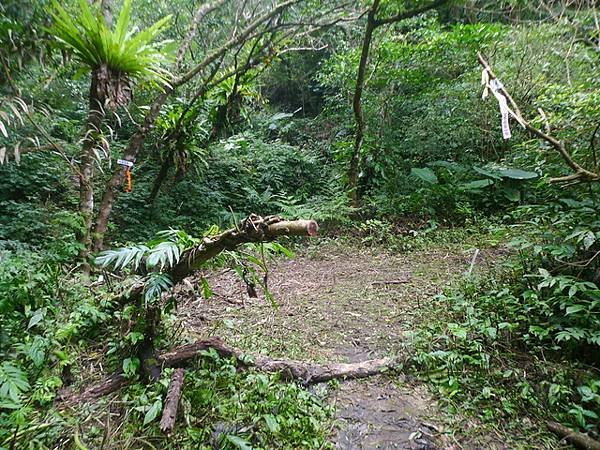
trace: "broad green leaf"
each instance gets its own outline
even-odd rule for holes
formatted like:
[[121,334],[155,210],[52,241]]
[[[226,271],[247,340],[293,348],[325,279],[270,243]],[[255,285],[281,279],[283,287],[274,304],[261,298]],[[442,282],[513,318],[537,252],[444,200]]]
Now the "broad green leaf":
[[143,425],[146,425],[153,421],[158,415],[160,412],[162,408],[162,401],[159,399],[154,402],[150,408],[146,413],[144,418]]
[[29,329],[35,326],[41,322],[43,320],[44,316],[44,312],[43,310],[39,310],[34,313],[34,314],[30,319],[29,323],[27,328]]
[[501,169],[497,172],[502,176],[506,178],[518,180],[525,180],[537,178],[538,174],[534,172],[517,169],[510,168],[508,169]]
[[572,305],[574,306],[567,307],[565,311],[565,313],[567,316],[578,312],[586,309],[585,306],[581,305]]
[[227,435],[226,437],[227,441],[228,441],[237,447],[238,449],[243,450],[252,450],[252,447],[250,443],[244,439],[240,437],[233,435]]
[[483,175],[496,180],[501,180],[502,178],[498,172],[496,171],[489,170],[474,166],[473,169],[475,171],[482,175]]
[[267,425],[267,426],[272,433],[276,433],[280,430],[279,424],[274,416],[270,414],[267,414],[262,417],[264,418]]
[[467,183],[461,185],[461,188],[465,190],[478,190],[480,189],[494,184],[494,181],[490,179],[480,179],[482,180],[477,180]]
[[430,184],[438,184],[438,179],[435,173],[429,168],[411,168],[411,175],[424,181]]

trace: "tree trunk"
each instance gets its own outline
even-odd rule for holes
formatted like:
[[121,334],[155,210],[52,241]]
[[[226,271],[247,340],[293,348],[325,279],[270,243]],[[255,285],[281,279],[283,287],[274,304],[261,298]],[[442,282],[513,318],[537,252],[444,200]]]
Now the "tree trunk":
[[104,85],[103,80],[108,78],[108,69],[106,65],[103,65],[92,71],[88,105],[88,115],[83,143],[80,156],[79,177],[79,190],[80,194],[79,205],[79,211],[83,219],[83,228],[79,240],[83,244],[83,248],[80,253],[80,257],[85,261],[87,261],[92,240],[91,239],[92,223],[94,211],[94,188],[93,184],[94,170],[94,149],[98,145],[99,141],[98,137],[101,132],[101,128],[104,117],[104,107],[103,102],[104,96],[100,86]]
[[147,202],[148,206],[151,206],[154,202],[168,174],[168,172],[172,165],[173,151],[170,151],[169,153],[162,162],[160,169],[155,179],[150,193]]
[[360,153],[364,138],[364,119],[361,101],[364,88],[366,69],[369,56],[373,32],[376,27],[376,15],[380,4],[380,0],[374,0],[373,4],[367,16],[367,24],[363,41],[353,101],[353,109],[356,126],[355,140],[348,173],[348,183],[350,190],[351,202],[353,206],[358,206],[359,198],[357,190],[359,169]]
[[[108,222],[119,190],[123,182],[125,174],[125,168],[119,167],[114,172],[106,187],[98,213],[94,232],[93,251],[96,252],[103,250],[104,237],[108,226]],[[145,117],[143,123],[136,133],[131,138],[122,159],[133,162],[135,162],[136,157],[144,142],[147,136],[154,126],[155,122],[159,115],[160,111],[173,89],[165,87],[165,91],[155,100]]]
[[358,176],[360,168],[361,154],[361,150],[364,138],[364,132],[365,126],[361,100],[365,82],[366,69],[368,61],[373,32],[377,28],[381,26],[398,22],[416,16],[447,3],[449,0],[436,0],[430,3],[414,9],[400,13],[394,16],[382,19],[377,19],[376,17],[380,4],[380,0],[374,0],[367,17],[367,24],[363,41],[357,76],[356,85],[353,100],[353,109],[356,126],[355,140],[348,172],[348,185],[350,189],[351,202],[353,206],[358,206],[359,201],[358,188]]
[[[123,182],[125,174],[125,168],[117,168],[106,186],[96,221],[92,250],[97,252],[103,249],[104,237],[108,226],[108,222],[119,190]],[[147,136],[153,127],[163,105],[174,90],[172,86],[165,86],[164,91],[155,99],[145,117],[143,123],[131,138],[122,159],[134,162]],[[214,2],[203,4],[197,9],[189,29],[178,50],[174,68],[176,74],[183,64],[184,58],[192,42],[196,36],[198,27],[205,16],[225,3],[228,0],[215,0]],[[184,83],[179,80],[179,85]]]

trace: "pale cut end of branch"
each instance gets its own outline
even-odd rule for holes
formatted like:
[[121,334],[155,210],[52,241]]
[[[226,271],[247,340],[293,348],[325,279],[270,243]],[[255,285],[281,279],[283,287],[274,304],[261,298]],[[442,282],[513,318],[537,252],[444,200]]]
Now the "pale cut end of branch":
[[317,222],[313,220],[297,220],[295,221],[279,221],[268,226],[268,234],[275,236],[287,235],[290,236],[306,236],[313,237],[317,235],[319,228]]

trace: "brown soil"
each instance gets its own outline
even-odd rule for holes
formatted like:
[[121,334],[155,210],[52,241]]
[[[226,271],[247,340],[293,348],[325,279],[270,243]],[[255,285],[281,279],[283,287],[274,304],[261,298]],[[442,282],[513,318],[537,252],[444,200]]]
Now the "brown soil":
[[[269,276],[269,288],[278,306],[265,298],[248,298],[245,285],[233,271],[222,271],[205,274],[214,294],[209,300],[203,299],[198,279],[189,279],[181,285],[179,295],[185,299],[179,306],[179,316],[191,334],[199,338],[217,334],[236,347],[269,355],[315,362],[354,362],[377,357],[398,355],[406,351],[406,343],[416,323],[428,319],[420,313],[450,283],[460,278],[469,270],[474,250],[455,247],[403,254],[387,254],[380,250],[328,244],[303,250],[293,260],[281,260],[271,266]],[[419,449],[452,448],[436,418],[436,405],[422,386],[395,375],[343,382],[328,395],[336,406],[338,422],[332,441],[341,449],[389,449],[396,448]],[[494,261],[497,250],[479,252],[474,271],[487,269]]]

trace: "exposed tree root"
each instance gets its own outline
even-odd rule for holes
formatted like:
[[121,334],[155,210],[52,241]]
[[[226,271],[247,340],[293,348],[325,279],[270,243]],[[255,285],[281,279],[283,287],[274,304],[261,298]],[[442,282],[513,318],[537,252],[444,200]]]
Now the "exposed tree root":
[[[396,359],[388,358],[375,359],[357,363],[345,363],[321,365],[292,360],[280,359],[274,359],[260,355],[248,355],[241,351],[227,345],[218,336],[203,340],[199,340],[191,344],[184,345],[167,352],[162,353],[159,357],[159,363],[164,367],[182,367],[208,349],[213,349],[223,357],[235,357],[243,366],[256,368],[261,371],[273,373],[281,373],[283,379],[290,380],[297,380],[305,384],[312,384],[337,379],[352,379],[369,377],[380,374],[399,365],[400,361]],[[80,403],[93,400],[116,391],[130,382],[121,374],[115,374],[84,390],[81,394],[65,399],[66,404]]]
[[578,448],[588,450],[600,450],[600,442],[582,433],[577,432],[556,422],[547,422],[548,429],[556,434],[561,438]]

